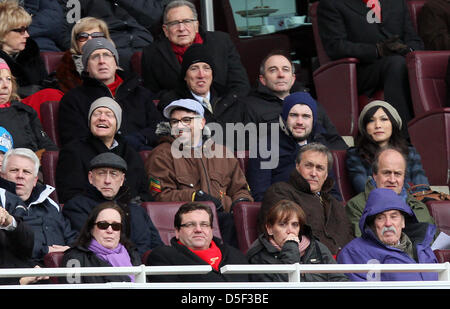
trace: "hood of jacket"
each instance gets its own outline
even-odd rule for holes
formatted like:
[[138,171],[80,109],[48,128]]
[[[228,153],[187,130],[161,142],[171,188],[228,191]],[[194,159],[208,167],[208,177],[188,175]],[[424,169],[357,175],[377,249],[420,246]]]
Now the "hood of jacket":
[[410,207],[406,203],[397,193],[390,189],[382,188],[376,188],[371,191],[369,195],[363,212],[359,222],[359,226],[363,237],[368,236],[370,228],[368,226],[370,219],[376,215],[389,210],[398,210],[402,212],[405,217],[405,221],[416,223],[418,222],[415,215]]

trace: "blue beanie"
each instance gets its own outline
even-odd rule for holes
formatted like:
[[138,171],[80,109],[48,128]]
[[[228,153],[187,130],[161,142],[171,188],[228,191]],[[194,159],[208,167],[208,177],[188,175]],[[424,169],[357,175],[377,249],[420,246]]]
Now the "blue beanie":
[[12,136],[4,127],[0,127],[0,151],[4,153],[13,148],[13,140]]
[[317,103],[311,96],[308,92],[295,92],[287,96],[284,100],[283,107],[281,116],[286,123],[290,110],[297,104],[302,104],[306,105],[311,109],[313,117],[313,126],[314,128],[316,122],[317,116]]

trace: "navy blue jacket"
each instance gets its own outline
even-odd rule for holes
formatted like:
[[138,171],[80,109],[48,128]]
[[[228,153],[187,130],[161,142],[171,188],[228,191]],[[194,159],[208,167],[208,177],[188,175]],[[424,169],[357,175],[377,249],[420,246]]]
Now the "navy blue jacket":
[[[141,255],[147,251],[163,244],[160,238],[160,235],[144,208],[137,204],[129,201],[127,187],[122,186],[114,200],[121,206],[124,211],[126,218],[129,219],[125,224],[129,230],[127,236],[134,244]],[[89,184],[84,193],[77,195],[64,204],[63,211],[63,215],[70,221],[72,229],[77,233],[82,229],[92,209],[100,203],[108,201],[95,187]],[[125,203],[121,200],[126,199]]]

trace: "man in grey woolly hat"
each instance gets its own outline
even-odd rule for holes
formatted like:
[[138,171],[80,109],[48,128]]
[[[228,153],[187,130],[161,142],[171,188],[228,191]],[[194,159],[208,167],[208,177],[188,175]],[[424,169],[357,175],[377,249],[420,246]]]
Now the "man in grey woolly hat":
[[82,47],[82,60],[84,71],[88,72],[89,76],[100,81],[106,85],[112,84],[115,80],[116,72],[118,68],[119,60],[117,51],[112,42],[104,38],[97,38],[86,41],[88,42]]
[[100,97],[91,104],[88,114],[88,126],[90,126],[91,118],[92,114],[97,108],[101,107],[105,107],[109,109],[114,113],[116,120],[117,123],[116,132],[120,129],[122,118],[122,111],[121,107],[116,101],[109,97]]
[[114,45],[111,41],[105,38],[97,38],[89,40],[88,40],[86,44],[82,46],[82,61],[84,68],[86,68],[88,60],[93,52],[99,49],[105,49],[110,51],[114,57],[117,65],[119,64],[119,58],[117,50]]

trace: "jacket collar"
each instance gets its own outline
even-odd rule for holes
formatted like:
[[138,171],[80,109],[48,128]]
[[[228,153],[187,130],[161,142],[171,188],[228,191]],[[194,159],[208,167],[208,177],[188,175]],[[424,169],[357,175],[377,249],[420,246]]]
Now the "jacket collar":
[[[312,193],[310,187],[309,183],[305,180],[303,176],[298,172],[296,168],[294,168],[290,175],[289,182],[290,183],[296,188],[302,192],[307,193],[312,195],[315,193]],[[332,189],[334,185],[334,181],[331,177],[327,177],[327,178],[324,183],[320,192],[321,193],[328,193]]]

